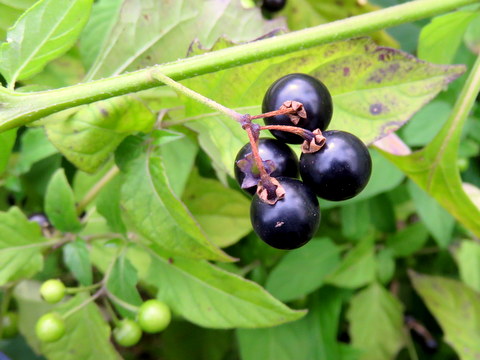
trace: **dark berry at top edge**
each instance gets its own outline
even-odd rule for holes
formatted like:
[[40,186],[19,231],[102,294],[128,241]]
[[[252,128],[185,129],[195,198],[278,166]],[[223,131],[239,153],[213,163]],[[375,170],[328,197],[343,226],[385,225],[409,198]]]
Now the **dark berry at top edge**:
[[271,12],[277,12],[281,10],[285,7],[286,3],[286,0],[263,0],[262,3],[262,9]]
[[[307,114],[307,119],[301,119],[297,125],[293,124],[287,115],[281,115],[265,118],[265,125],[284,125],[297,126],[312,131],[318,128],[323,131],[327,128],[331,120],[333,112],[333,107],[331,95],[325,85],[317,79],[307,74],[293,73],[282,77],[273,83],[267,91],[264,97],[262,107],[263,113],[278,110],[284,102],[289,100],[301,102],[303,104]],[[287,143],[298,144],[304,142],[300,136],[285,132],[275,130],[270,132],[278,139]]]

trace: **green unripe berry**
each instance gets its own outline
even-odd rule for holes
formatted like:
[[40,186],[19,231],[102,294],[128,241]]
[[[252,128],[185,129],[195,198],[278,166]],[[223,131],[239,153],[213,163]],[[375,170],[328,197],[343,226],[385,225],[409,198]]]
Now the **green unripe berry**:
[[65,323],[63,319],[60,314],[56,313],[47,313],[40,317],[37,323],[35,328],[35,332],[38,338],[43,342],[54,342],[60,339],[65,333]]
[[113,336],[117,344],[126,347],[132,346],[138,343],[142,335],[142,331],[139,325],[134,321],[130,319],[122,319],[118,324],[113,331]]
[[57,279],[51,279],[44,282],[40,288],[40,294],[44,300],[50,303],[56,303],[63,299],[65,295],[66,289],[64,283]]
[[140,307],[137,317],[138,322],[143,331],[150,333],[156,333],[161,331],[165,329],[169,324],[171,320],[171,315],[170,308],[165,303],[155,299],[145,301]]
[[11,338],[15,336],[18,332],[18,314],[14,312],[8,312],[3,315],[2,320],[2,338]]

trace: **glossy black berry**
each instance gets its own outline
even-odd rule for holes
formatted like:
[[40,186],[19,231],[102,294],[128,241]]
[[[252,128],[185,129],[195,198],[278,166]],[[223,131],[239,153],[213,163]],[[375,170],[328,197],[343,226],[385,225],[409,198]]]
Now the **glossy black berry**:
[[283,177],[276,178],[283,187],[285,191],[285,197],[277,201],[274,205],[270,205],[262,201],[257,194],[253,197],[250,210],[251,221],[254,229],[258,236],[264,241],[271,246],[280,249],[294,249],[300,247],[309,241],[313,237],[319,226],[321,216],[318,201],[314,193],[305,185],[299,180]]
[[277,12],[281,10],[285,7],[286,3],[286,0],[263,0],[262,3],[262,9],[271,12]]
[[[276,169],[269,175],[275,177],[283,176],[288,177],[298,177],[298,159],[296,155],[288,145],[278,140],[270,138],[261,138],[258,142],[258,146],[259,154],[263,161],[272,161]],[[237,166],[237,161],[245,158],[245,156],[252,152],[250,143],[248,143],[242,147],[236,156],[234,169],[235,177],[239,185],[241,186],[245,177],[245,173]],[[256,186],[245,188],[244,190],[253,195],[256,191]]]
[[321,198],[333,201],[345,200],[354,197],[364,189],[367,184],[371,174],[372,164],[370,155],[367,148],[363,142],[353,134],[346,132],[333,130],[322,132],[326,140],[325,145],[317,152],[309,154],[302,154],[300,160],[300,170],[301,176],[306,185],[310,186],[315,193]]
[[[264,97],[262,107],[263,113],[278,110],[284,102],[290,100],[302,103],[307,114],[307,119],[301,119],[297,125],[294,125],[287,115],[281,115],[265,118],[265,125],[284,125],[296,126],[313,131],[318,128],[322,131],[326,129],[330,122],[333,111],[332,101],[330,93],[324,84],[315,78],[306,74],[295,73],[284,76],[273,83],[267,91]],[[297,144],[302,143],[303,139],[299,136],[286,132],[275,130],[270,132],[278,139],[288,143]]]

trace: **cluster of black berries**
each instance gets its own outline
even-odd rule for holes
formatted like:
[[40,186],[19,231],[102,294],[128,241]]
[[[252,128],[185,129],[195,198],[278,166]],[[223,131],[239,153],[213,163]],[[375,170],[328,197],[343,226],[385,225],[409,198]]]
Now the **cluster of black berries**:
[[[320,224],[320,209],[316,195],[324,199],[335,201],[345,200],[354,197],[364,189],[371,175],[371,158],[367,148],[361,140],[351,133],[334,130],[325,131],[331,120],[333,109],[330,93],[323,83],[308,75],[295,73],[284,76],[271,85],[265,95],[262,108],[264,113],[292,107],[298,112],[265,117],[266,128],[276,125],[288,126],[291,131],[273,130],[269,129],[276,139],[261,138],[257,141],[258,153],[265,170],[269,175],[266,181],[281,185],[283,191],[274,203],[266,201],[257,187],[264,186],[259,170],[253,159],[251,144],[246,144],[239,152],[236,158],[235,173],[236,179],[243,189],[254,195],[251,206],[251,220],[254,230],[260,238],[273,247],[281,249],[295,249],[307,243],[315,234]],[[287,144],[303,144],[300,161]],[[297,180],[299,172],[303,181]]]

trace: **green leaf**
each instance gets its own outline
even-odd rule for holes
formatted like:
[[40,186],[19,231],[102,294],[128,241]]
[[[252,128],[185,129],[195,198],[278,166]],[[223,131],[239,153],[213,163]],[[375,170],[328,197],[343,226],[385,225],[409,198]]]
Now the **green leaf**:
[[234,340],[232,331],[207,329],[199,327],[185,321],[176,321],[171,323],[161,337],[162,341],[162,357],[166,359],[183,360],[201,359],[204,360],[224,360],[232,354],[232,345]]
[[[138,281],[137,276],[137,272],[125,255],[120,255],[116,260],[107,281],[106,286],[110,294],[131,306],[141,306],[142,300],[136,286]],[[115,307],[122,317],[135,318],[136,313],[129,308],[125,307],[120,303],[113,301]]]
[[122,359],[116,351],[110,341],[110,326],[106,323],[102,314],[94,302],[91,302],[82,307],[79,306],[84,303],[88,298],[87,293],[80,293],[67,302],[55,308],[55,311],[63,315],[75,308],[79,307],[72,315],[65,319],[66,331],[64,336],[56,342],[50,343],[42,343],[41,346],[42,353],[50,360],[66,360],[89,359],[116,360]]
[[0,14],[3,14],[0,18],[0,41],[4,41],[6,38],[6,33],[7,31],[21,15],[24,11],[34,4],[38,0],[0,0]]
[[432,62],[437,63],[451,64],[462,41],[466,30],[472,21],[478,14],[478,12],[470,11],[459,11],[436,17],[426,26],[421,30],[418,47],[418,55],[421,59]]
[[92,66],[95,59],[99,54],[102,48],[106,46],[107,36],[110,34],[118,19],[124,0],[101,0],[94,3],[92,7],[91,15],[87,24],[84,29],[80,38],[80,53],[87,69]]
[[474,360],[480,358],[480,351],[478,345],[480,341],[480,295],[466,285],[458,281],[440,277],[423,275],[414,272],[410,272],[410,277],[416,290],[426,304],[428,308],[440,325],[443,331],[445,337],[445,341],[457,352],[461,360]]
[[29,222],[18,208],[14,207],[7,212],[0,212],[0,285],[4,285],[9,282],[32,276],[42,269],[43,265],[43,261],[42,250],[53,243],[48,243],[46,238],[42,237],[41,230],[38,224],[33,222]]
[[403,328],[403,307],[399,301],[389,292],[379,284],[375,283],[360,292],[351,299],[347,317],[350,323],[350,335],[352,339],[352,345],[356,348],[363,351],[360,360],[382,360],[395,359],[398,352],[404,346],[405,340],[405,336]]
[[458,170],[457,159],[462,130],[468,117],[469,111],[473,106],[480,84],[478,74],[480,70],[480,59],[477,59],[468,78],[446,123],[434,139],[423,149],[406,156],[399,156],[383,151],[383,155],[399,168],[421,188],[434,198],[455,218],[476,235],[480,237],[480,210],[463,190],[462,181]]
[[332,273],[326,277],[325,282],[339,287],[352,288],[357,288],[370,283],[375,279],[376,264],[375,262],[374,245],[371,240],[365,239],[356,246],[356,247],[349,251],[342,261]]
[[21,150],[18,161],[15,166],[15,171],[20,174],[28,172],[32,166],[34,164],[58,152],[56,148],[49,142],[47,137],[46,137],[44,129],[40,128],[29,128],[22,134],[21,141]]
[[283,301],[290,301],[306,295],[318,288],[323,284],[326,276],[333,271],[340,262],[340,249],[329,239],[326,238],[322,239],[314,239],[301,248],[288,252],[273,269],[267,279],[265,287],[273,296]]
[[341,207],[341,215],[342,235],[349,239],[354,239],[359,240],[365,237],[372,228],[371,225],[371,218],[369,202],[367,200],[358,202],[347,204]]
[[93,0],[40,0],[20,17],[13,27],[8,31],[7,42],[0,45],[0,71],[6,79],[11,88],[17,81],[27,78],[41,71],[48,62],[63,54],[75,43],[88,19]]
[[332,288],[327,288],[320,291],[318,295],[314,297],[315,301],[312,305],[308,314],[303,318],[294,322],[266,329],[237,329],[237,335],[242,360],[285,360],[298,359],[323,360],[342,359],[340,345],[336,340],[338,328],[338,324],[343,297],[343,293],[339,290]]
[[83,286],[90,286],[93,282],[93,277],[92,268],[90,260],[89,253],[85,241],[78,238],[74,241],[69,243],[62,247],[63,253],[63,259],[64,263],[74,276],[79,282]]
[[[183,193],[193,167],[198,150],[198,144],[189,137],[183,134],[179,133],[175,135],[170,132],[170,136],[166,136],[166,130],[156,131],[151,135],[153,136],[155,145],[160,145],[159,152],[162,157],[168,179],[174,193],[177,197],[181,197]],[[180,138],[176,139],[179,134],[184,136]]]
[[13,146],[15,142],[17,130],[13,129],[6,132],[0,133],[0,176],[4,172],[7,167],[10,156]]
[[157,149],[152,149],[127,163],[123,175],[120,204],[123,210],[124,219],[128,230],[133,230],[151,242],[172,253],[186,257],[214,259],[228,262],[231,258],[214,245],[203,232],[186,207],[174,194],[166,174],[162,156]]
[[477,14],[475,18],[470,22],[469,26],[466,31],[464,36],[464,40],[466,44],[471,51],[476,54],[480,54],[480,35],[479,37],[480,29],[480,13],[477,12]]
[[[358,2],[358,0],[344,0],[340,2],[337,0],[296,0],[294,1],[287,1],[287,5],[285,9],[282,13],[287,16],[288,28],[293,31],[326,23],[354,16],[364,14],[380,8],[368,2]],[[380,31],[369,35],[371,35],[376,43],[385,46],[398,47],[398,42],[385,31]]]
[[[143,2],[132,0],[115,1],[111,0],[95,7],[93,18],[82,36],[82,48],[86,64],[92,64],[86,79],[100,78],[160,63],[164,63],[186,57],[192,42],[197,39],[206,47],[211,47],[217,39],[223,36],[237,42],[251,41],[280,27],[284,27],[284,21],[280,19],[269,21],[263,19],[259,9],[244,9],[238,0],[217,0],[211,1],[191,0],[186,7],[183,2],[171,1]],[[214,25],[206,27],[205,23]]]
[[459,270],[461,280],[467,285],[476,291],[480,293],[480,246],[478,243],[471,241],[462,241],[459,248],[455,249],[454,253],[455,257]]
[[129,135],[138,132],[148,132],[155,122],[155,115],[140,101],[130,96],[118,97],[88,105],[76,110],[72,109],[51,116],[44,120],[46,131],[50,140],[66,158],[83,171],[91,173],[96,171],[105,163],[122,140]]
[[248,234],[251,230],[250,215],[249,216],[250,205],[250,201],[237,191],[228,188],[224,186],[216,180],[203,178],[199,176],[198,171],[194,171],[191,175],[185,192],[183,196],[183,200],[190,211],[201,227],[214,243],[220,247],[226,247],[235,243]]
[[405,139],[405,143],[410,146],[424,146],[434,139],[435,136],[440,130],[447,120],[452,107],[450,104],[444,101],[435,100],[420,109],[406,125],[402,129],[403,139]]
[[386,248],[379,251],[376,257],[376,275],[379,282],[383,284],[388,284],[392,279],[394,275],[395,271],[395,261],[393,252],[390,248]]
[[420,217],[440,247],[444,248],[449,245],[452,240],[452,235],[455,223],[455,221],[451,215],[444,209],[431,197],[414,183],[410,181],[408,184],[410,195],[415,205]]
[[404,228],[388,237],[386,242],[389,249],[392,249],[395,256],[398,257],[406,257],[411,255],[422,248],[428,239],[428,230],[422,222],[418,222]]
[[[368,38],[359,38],[345,41],[332,43],[270,59],[189,79],[183,83],[198,92],[228,107],[252,114],[258,113],[266,90],[278,78],[289,73],[298,72],[308,73],[324,82],[332,94],[334,105],[333,118],[329,128],[347,131],[355,134],[368,144],[397,129],[412,117],[414,113],[427,103],[450,82],[463,73],[464,66],[441,66],[422,62],[401,51],[377,46]],[[216,169],[233,177],[233,162],[238,151],[247,141],[245,133],[236,122],[213,113],[204,106],[186,98],[186,106],[185,117],[190,118],[196,116],[200,118],[188,122],[187,126],[198,132],[200,145],[215,162]],[[224,42],[218,44],[215,49],[230,45]],[[223,91],[227,83],[229,91]]]
[[72,189],[70,187],[63,168],[56,171],[50,180],[47,189],[45,197],[45,211],[51,223],[59,230],[69,232],[77,232],[83,227],[79,220],[75,205],[75,200]]
[[[246,328],[266,327],[300,319],[306,311],[291,310],[273,297],[257,284],[234,274],[225,271],[205,261],[175,257],[165,258],[157,254],[152,253],[149,271],[141,280],[158,289],[157,297],[167,303],[175,313],[180,314],[189,321],[201,326],[215,328],[232,328],[239,327]],[[161,253],[160,249],[155,249],[156,253]]]
[[126,228],[123,222],[121,215],[120,201],[120,194],[122,183],[120,177],[117,176],[108,183],[101,191],[96,201],[97,210],[106,220],[109,226],[113,232],[122,233],[126,233]]

